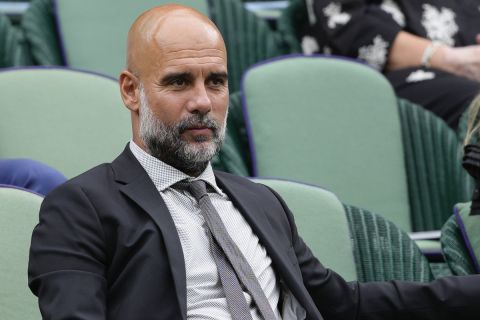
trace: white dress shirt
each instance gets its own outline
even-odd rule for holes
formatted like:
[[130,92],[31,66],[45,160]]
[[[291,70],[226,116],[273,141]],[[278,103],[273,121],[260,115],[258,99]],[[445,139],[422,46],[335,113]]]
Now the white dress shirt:
[[[198,205],[195,199],[188,192],[171,188],[174,184],[182,180],[203,180],[214,189],[215,193],[209,193],[209,197],[213,205],[218,212],[229,234],[241,251],[252,268],[277,318],[281,319],[278,304],[280,296],[280,288],[272,266],[272,261],[247,222],[229,199],[216,184],[215,178],[210,163],[200,176],[194,178],[146,153],[131,140],[130,145],[131,151],[146,171],[156,187],[170,212],[179,236],[185,262],[187,302],[187,319],[231,319],[215,262],[211,252],[206,226]],[[244,291],[245,298],[249,306],[253,319],[262,319],[249,293]]]

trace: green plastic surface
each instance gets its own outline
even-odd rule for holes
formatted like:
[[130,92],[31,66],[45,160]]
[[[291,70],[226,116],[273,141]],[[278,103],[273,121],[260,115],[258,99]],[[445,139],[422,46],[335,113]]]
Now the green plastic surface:
[[2,99],[0,123],[0,158],[30,158],[35,159],[54,167],[69,178],[103,162],[110,162],[119,154],[131,137],[130,113],[122,104],[117,82],[97,75],[63,69],[24,69],[0,72],[0,95]]
[[401,228],[409,232],[411,227],[401,131],[396,98],[390,85],[381,74],[364,65],[340,59],[309,57],[296,57],[274,61],[251,69],[245,76],[244,89],[251,128],[251,137],[254,146],[259,176],[280,177],[316,184],[331,190],[345,202],[381,213]]
[[36,297],[30,291],[28,287],[27,270],[31,235],[34,227],[38,222],[38,214],[41,202],[43,198],[35,194],[25,191],[12,188],[0,187],[0,246],[1,250],[0,259],[0,318],[11,320],[36,320],[41,319]]
[[[125,67],[126,41],[128,31],[135,18],[151,7],[173,2],[164,0],[144,0],[140,1],[118,0],[84,0],[80,1],[64,0],[56,0],[56,11],[59,24],[59,29],[65,54],[67,65],[76,68],[96,71],[117,78],[121,71]],[[208,15],[207,0],[176,0],[175,3],[187,5],[194,8],[203,13]]]
[[253,179],[253,181],[267,185],[279,193],[285,201],[294,215],[299,234],[308,245],[316,257],[325,265],[341,275],[347,280],[357,280],[352,244],[349,233],[349,227],[342,204],[334,194],[321,188],[294,182],[271,179]]

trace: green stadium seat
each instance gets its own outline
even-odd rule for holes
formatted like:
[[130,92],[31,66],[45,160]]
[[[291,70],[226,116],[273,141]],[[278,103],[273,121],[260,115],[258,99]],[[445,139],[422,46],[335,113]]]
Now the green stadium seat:
[[[466,117],[462,117],[459,126],[460,139],[443,121],[433,114],[414,104],[399,98],[399,108],[402,131],[410,206],[413,230],[418,231],[440,229],[449,216],[453,205],[459,202],[468,201],[473,190],[473,182],[461,167],[461,158],[462,154],[459,150],[459,141],[463,139],[466,128]],[[304,26],[305,21],[308,17],[308,11],[303,0],[290,0],[289,4],[278,21],[278,29],[288,51],[300,53],[302,49],[298,39],[301,32],[298,26]]]
[[29,191],[6,186],[0,186],[0,246],[2,254],[0,256],[0,318],[11,320],[36,320],[41,319],[36,297],[29,291],[27,276],[28,257],[31,235],[34,227],[38,222],[38,214],[41,203],[43,199],[42,197]]
[[455,214],[450,217],[443,226],[440,241],[441,241],[442,249],[445,259],[453,274],[458,275],[476,274],[475,268],[466,246],[456,219],[459,212],[465,210],[469,212],[471,203],[467,202],[468,203],[459,203],[454,207]]
[[404,230],[411,231],[411,225],[401,131],[396,98],[388,82],[378,73],[369,67],[347,60],[303,56],[287,57],[252,67],[245,75],[243,90],[246,103],[247,131],[250,137],[254,176],[281,177],[324,186],[333,191],[345,202],[377,212],[382,212],[386,217]]
[[282,177],[322,185],[333,191],[346,202],[381,214],[407,232],[439,229],[447,218],[443,212],[449,212],[452,205],[460,200],[469,198],[471,188],[466,175],[461,169],[457,150],[458,141],[454,133],[441,120],[413,104],[397,100],[390,85],[381,74],[366,66],[351,60],[322,57],[289,56],[258,65],[247,72],[244,79],[243,92],[246,103],[245,116],[248,121],[247,125],[254,176]]
[[12,25],[10,19],[5,15],[0,13],[0,68],[24,65],[31,65],[32,60],[25,44],[24,37],[22,30]]
[[334,270],[347,280],[350,281],[357,280],[353,250],[347,218],[342,204],[334,194],[324,189],[314,186],[290,181],[274,179],[253,179],[254,182],[265,184],[279,193],[293,212],[299,233],[312,250],[314,254],[325,266]]
[[241,96],[239,92],[235,93],[230,95],[229,102],[229,112],[227,120],[227,129],[225,139],[222,147],[218,155],[213,159],[212,164],[215,169],[224,171],[243,176],[250,176],[250,160],[248,152],[248,143],[245,131],[241,101]]
[[[23,19],[23,27],[33,55],[37,64],[65,64],[71,67],[89,70],[106,74],[116,78],[125,65],[125,49],[127,32],[135,17],[145,10],[154,6],[173,2],[164,0],[160,1],[144,1],[110,0],[100,1],[88,0],[82,1],[54,0],[54,7],[51,0],[33,0]],[[180,0],[174,2],[188,5],[211,17],[217,25],[224,37],[228,52],[229,84],[230,92],[238,91],[241,76],[244,70],[255,62],[284,53],[279,35],[271,30],[267,23],[244,8],[241,2],[236,0]],[[57,19],[58,31],[54,26]]]
[[62,68],[28,68],[26,69],[11,69],[0,73],[0,96],[2,96],[2,117],[0,117],[0,158],[31,158],[42,162],[58,170],[69,178],[103,162],[109,162],[116,157],[131,137],[130,112],[122,105],[117,82],[104,76]]
[[[146,0],[139,1],[117,0],[106,0],[102,1],[92,0],[73,1],[69,0],[55,0],[55,13],[66,65],[75,68],[99,72],[116,78],[125,67],[126,57],[126,36],[131,25],[138,16],[147,9],[170,1]],[[193,7],[206,15],[208,10],[207,0],[179,0],[175,2]]]
[[334,270],[348,280],[373,281],[397,280],[426,282],[432,280],[430,269],[427,261],[418,248],[408,235],[393,224],[380,216],[356,207],[342,204],[334,194],[322,188],[297,182],[275,179],[252,178],[253,181],[267,185],[279,193],[292,211],[300,235],[324,265]]

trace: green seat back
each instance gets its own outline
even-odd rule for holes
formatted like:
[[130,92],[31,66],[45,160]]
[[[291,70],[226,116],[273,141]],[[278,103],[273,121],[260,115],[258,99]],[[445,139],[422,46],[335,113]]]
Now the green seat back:
[[24,31],[26,40],[27,40],[34,62],[38,65],[63,65],[62,53],[60,49],[59,41],[57,33],[57,25],[54,18],[53,7],[52,0],[32,0],[29,5],[29,7],[23,15],[21,22],[21,26]]
[[[461,162],[458,151],[459,142],[453,131],[444,121],[422,107],[399,98],[399,107],[405,157],[408,189],[413,231],[436,230],[440,229],[449,216],[451,209],[455,203],[467,201],[473,189],[470,179],[461,166]],[[292,52],[302,52],[299,40],[301,33],[311,33],[311,28],[316,28],[315,24],[306,24],[309,13],[305,4],[305,0],[290,0],[289,4],[278,21],[278,29]],[[465,131],[466,127],[464,116],[459,125],[459,130]],[[328,40],[323,39],[322,44]]]
[[258,17],[253,13],[244,8],[242,3],[237,0],[209,0],[211,18],[218,27],[224,38],[228,53],[229,88],[232,93],[239,90],[242,75],[247,68],[257,62],[289,52],[284,47],[280,35],[272,30],[266,21]]
[[243,176],[251,176],[249,152],[248,151],[248,142],[246,137],[240,96],[239,91],[229,96],[229,109],[226,134],[224,142],[220,151],[212,160],[212,164],[215,169]]
[[[153,7],[172,2],[164,0],[144,0],[140,1],[122,0],[84,0],[80,1],[62,0],[55,0],[57,18],[66,64],[72,67],[99,72],[117,78],[121,71],[125,67],[126,55],[126,39],[129,29],[135,18],[148,9]],[[207,15],[208,8],[206,0],[178,0],[174,2],[192,7]]]
[[324,186],[336,193],[344,202],[381,213],[403,229],[409,231],[411,227],[401,131],[396,98],[390,85],[381,74],[364,65],[343,59],[298,56],[282,59],[258,65],[247,72],[243,83],[246,105],[247,131],[250,138],[254,175],[286,178]]
[[333,193],[321,188],[300,183],[282,180],[268,179],[253,179],[253,181],[267,185],[279,193],[285,201],[294,215],[299,234],[308,245],[316,257],[326,266],[334,270],[348,280],[357,280],[352,244],[349,233],[349,227],[342,204]]
[[0,68],[22,65],[28,65],[32,63],[31,58],[24,41],[24,36],[22,30],[12,25],[8,17],[0,12]]
[[130,114],[121,100],[117,82],[99,75],[65,69],[43,68],[30,68],[0,72],[0,94],[2,101],[0,123],[0,158],[31,158],[45,163],[55,168],[68,177],[72,177],[100,163],[110,161],[115,158],[131,137]]
[[426,258],[422,253],[414,241],[403,231],[394,224],[381,216],[364,209],[348,205],[344,205],[350,228],[351,235],[354,241],[354,253],[357,272],[358,280],[363,282],[396,280],[407,281],[414,281],[427,282],[433,279],[429,264]]
[[413,230],[418,231],[440,229],[449,217],[455,204],[469,200],[473,190],[473,181],[461,165],[461,158],[463,154],[458,137],[455,133],[446,123],[431,112],[420,106],[399,98],[398,104],[402,128],[403,142],[405,157],[409,196],[411,211]]
[[444,256],[447,263],[452,271],[453,274],[458,275],[476,274],[475,267],[464,240],[455,216],[461,211],[466,210],[470,211],[470,202],[467,203],[460,203],[455,206],[454,210],[457,214],[452,215],[443,226],[440,239]]
[[38,222],[38,214],[41,202],[43,198],[36,194],[23,190],[2,186],[0,186],[0,284],[0,318],[12,320],[37,320],[41,318],[36,298],[28,288],[27,270],[28,264],[28,257],[31,235],[34,227]]
[[[24,16],[22,25],[31,53],[36,64],[59,65],[66,64],[75,67],[104,73],[116,77],[125,64],[125,47],[127,31],[136,15],[152,6],[165,4],[170,1],[140,1],[114,0],[95,2],[91,0],[81,1],[58,0],[53,10],[52,0],[33,0]],[[280,35],[272,30],[268,24],[253,13],[244,8],[242,3],[237,0],[183,0],[174,2],[188,5],[208,15],[215,23],[224,37],[228,53],[229,87],[231,92],[238,91],[242,74],[246,68],[255,62],[287,52]],[[64,57],[60,56],[60,42],[62,44]],[[58,40],[57,30],[62,41]],[[56,15],[58,24],[53,20]]]

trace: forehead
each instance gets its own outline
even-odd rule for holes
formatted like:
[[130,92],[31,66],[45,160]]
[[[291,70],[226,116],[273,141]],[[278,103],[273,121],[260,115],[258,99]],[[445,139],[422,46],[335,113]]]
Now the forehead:
[[152,61],[151,65],[158,70],[199,68],[202,69],[212,69],[226,71],[227,61],[227,56],[225,46],[222,38],[218,31],[212,26],[200,21],[182,16],[172,18],[167,24],[160,24],[155,33],[152,43]]

